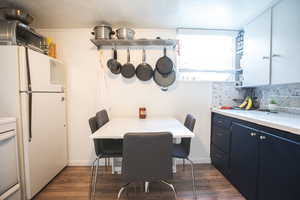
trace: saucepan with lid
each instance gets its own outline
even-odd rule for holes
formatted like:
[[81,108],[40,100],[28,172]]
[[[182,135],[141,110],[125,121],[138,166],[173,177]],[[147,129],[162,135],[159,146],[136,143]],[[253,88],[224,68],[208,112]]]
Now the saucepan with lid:
[[116,34],[114,33],[116,32],[112,31],[112,27],[110,25],[106,24],[100,24],[102,25],[95,26],[93,30],[95,31],[91,32],[92,35],[95,35],[95,39],[99,39],[106,40],[112,39],[112,35]]
[[116,30],[116,35],[118,39],[126,40],[130,40],[134,39],[135,33],[136,32],[132,29],[124,27],[120,28]]

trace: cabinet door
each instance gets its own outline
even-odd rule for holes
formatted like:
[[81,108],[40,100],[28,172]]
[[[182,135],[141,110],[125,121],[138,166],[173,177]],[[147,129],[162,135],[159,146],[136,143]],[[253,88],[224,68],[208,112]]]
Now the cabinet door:
[[278,84],[300,82],[300,58],[299,54],[300,50],[300,28],[299,24],[300,16],[300,0],[283,0],[273,8],[272,44],[272,74],[271,79],[272,84]]
[[259,190],[258,192],[259,200],[294,200],[300,198],[299,182],[300,178],[300,144],[296,142],[276,136],[268,135],[267,134],[262,136],[264,140],[261,140],[260,149],[260,160],[259,183]]
[[212,134],[211,139],[212,144],[216,145],[219,149],[226,153],[229,153],[230,145],[230,131],[226,129],[217,126],[213,126],[212,129]]
[[230,178],[232,182],[243,195],[249,200],[256,200],[258,163],[258,140],[255,134],[256,134],[255,130],[246,126],[239,124],[232,124],[232,141],[231,146],[230,169]]
[[245,27],[244,44],[244,55],[242,60],[242,64],[244,79],[243,86],[253,86],[266,85],[270,84],[270,59],[271,37],[271,12],[272,11],[268,10]]

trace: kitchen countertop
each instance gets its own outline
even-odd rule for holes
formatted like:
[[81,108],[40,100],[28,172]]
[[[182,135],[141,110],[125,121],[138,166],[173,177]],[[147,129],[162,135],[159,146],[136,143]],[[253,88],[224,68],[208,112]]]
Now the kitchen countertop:
[[293,133],[299,135],[300,135],[300,115],[291,114],[285,113],[271,113],[253,110],[246,111],[244,110],[230,110],[212,109],[212,112],[231,117],[236,118],[254,123],[265,126]]

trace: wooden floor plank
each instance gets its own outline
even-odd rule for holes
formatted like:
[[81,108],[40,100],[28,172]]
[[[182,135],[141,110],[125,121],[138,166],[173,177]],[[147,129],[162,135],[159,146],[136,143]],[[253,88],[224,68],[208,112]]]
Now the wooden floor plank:
[[[90,174],[90,167],[67,167],[40,192],[33,200],[87,200],[88,198]],[[245,200],[237,190],[210,164],[195,164],[195,170],[197,194],[198,200]],[[130,199],[131,200],[156,200],[160,199],[167,200],[175,199],[173,194],[169,188],[165,185],[160,183],[155,182],[150,184],[150,193],[146,193],[142,192],[143,187],[142,183],[133,184],[124,192],[121,199],[124,200]],[[117,199],[117,193],[123,183],[121,175],[111,175],[111,169],[102,167],[101,166],[98,178],[96,197],[96,200],[113,200]],[[185,171],[179,164],[178,170],[171,182],[174,185],[177,192],[177,200],[193,200],[192,185],[192,181],[191,172],[189,167],[185,167]],[[136,187],[136,193],[135,190],[134,184]]]

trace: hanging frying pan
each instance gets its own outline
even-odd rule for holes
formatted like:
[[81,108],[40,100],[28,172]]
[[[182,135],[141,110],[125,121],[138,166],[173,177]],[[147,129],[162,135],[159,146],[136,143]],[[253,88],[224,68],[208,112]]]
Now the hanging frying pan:
[[146,56],[145,49],[143,49],[143,54],[142,63],[138,65],[138,67],[136,69],[136,75],[139,80],[143,81],[147,81],[151,79],[153,75],[153,70],[151,66],[147,63],[146,62]]
[[117,61],[117,51],[114,47],[113,52],[113,58],[112,58],[107,61],[107,65],[110,70],[113,74],[119,74],[121,70],[122,65]]
[[110,70],[110,67],[114,61],[114,49],[112,49],[112,58],[110,58],[107,62],[107,66]]
[[160,73],[157,69],[155,69],[153,77],[154,80],[157,85],[161,86],[163,91],[167,91],[169,86],[170,86],[175,82],[176,76],[176,72],[174,70],[169,73],[168,75],[164,75]]
[[135,74],[135,69],[134,65],[130,63],[130,51],[128,47],[127,52],[127,63],[124,64],[121,68],[121,75],[122,73],[123,77],[128,78],[132,78]]
[[158,59],[156,63],[156,68],[159,72],[160,73],[164,75],[166,75],[172,72],[173,70],[173,62],[166,54],[166,47],[164,47],[164,56]]

